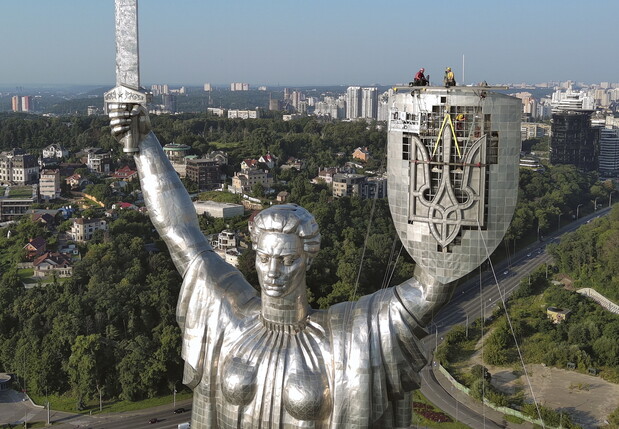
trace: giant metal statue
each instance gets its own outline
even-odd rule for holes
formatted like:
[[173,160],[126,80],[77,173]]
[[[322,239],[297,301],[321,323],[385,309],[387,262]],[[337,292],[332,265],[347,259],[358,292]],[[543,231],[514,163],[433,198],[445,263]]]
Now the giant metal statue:
[[[311,309],[306,297],[306,273],[320,247],[320,232],[312,215],[298,205],[276,205],[257,214],[250,228],[261,292],[257,293],[238,271],[215,254],[200,230],[192,201],[151,130],[145,107],[130,101],[143,96],[136,73],[126,93],[123,64],[129,64],[137,74],[137,35],[134,44],[116,43],[123,61],[118,61],[118,87],[106,94],[113,135],[125,145],[125,152],[133,152],[150,218],[166,243],[177,268],[184,278],[177,307],[177,319],[182,332],[182,356],[185,362],[183,382],[194,390],[191,428],[405,428],[411,423],[411,392],[419,386],[418,372],[426,362],[420,341],[431,318],[449,298],[458,279],[479,265],[500,241],[510,220],[516,197],[520,102],[501,95],[467,89],[424,88],[424,92],[396,93],[392,96],[388,154],[390,206],[401,240],[418,263],[414,276],[404,283],[325,310]],[[117,37],[127,33],[123,7],[135,7],[135,0],[117,0]],[[127,21],[136,25],[135,16]]]

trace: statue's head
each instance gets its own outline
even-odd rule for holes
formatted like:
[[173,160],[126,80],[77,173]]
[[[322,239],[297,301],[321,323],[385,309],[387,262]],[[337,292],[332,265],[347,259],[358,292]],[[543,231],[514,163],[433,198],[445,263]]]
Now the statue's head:
[[256,252],[256,268],[262,292],[270,297],[282,297],[300,288],[305,292],[305,274],[320,247],[320,235],[317,223],[312,215],[306,209],[294,204],[271,206],[257,214],[250,228],[253,247]]

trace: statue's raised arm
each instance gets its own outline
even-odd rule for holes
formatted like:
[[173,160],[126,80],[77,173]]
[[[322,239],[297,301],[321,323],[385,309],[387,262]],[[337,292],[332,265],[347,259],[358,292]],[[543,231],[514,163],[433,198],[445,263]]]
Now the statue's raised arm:
[[109,109],[109,115],[111,119],[112,135],[119,141],[131,130],[131,121],[139,121],[139,151],[134,157],[142,186],[142,190],[151,220],[166,244],[176,267],[180,273],[184,274],[190,262],[200,253],[211,249],[210,245],[200,230],[195,211],[191,200],[177,173],[165,155],[160,143],[151,129],[150,121],[144,107],[139,105],[123,104],[110,104]]

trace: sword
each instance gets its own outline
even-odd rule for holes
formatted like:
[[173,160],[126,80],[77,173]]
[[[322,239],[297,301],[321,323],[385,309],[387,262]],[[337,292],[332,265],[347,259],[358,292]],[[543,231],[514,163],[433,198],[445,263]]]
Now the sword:
[[[116,56],[116,87],[104,94],[104,101],[106,105],[110,103],[121,103],[146,105],[151,99],[151,95],[144,88],[140,88],[139,67],[138,32],[138,21],[137,0],[115,0]],[[132,118],[130,131],[121,141],[123,145],[123,152],[128,153],[138,152],[139,118]]]

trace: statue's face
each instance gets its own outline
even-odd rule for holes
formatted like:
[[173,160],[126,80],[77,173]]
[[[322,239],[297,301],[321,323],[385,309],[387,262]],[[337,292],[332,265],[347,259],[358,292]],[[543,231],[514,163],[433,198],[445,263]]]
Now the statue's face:
[[256,250],[256,268],[261,288],[264,294],[273,297],[282,297],[300,288],[305,289],[305,274],[308,267],[308,258],[303,249],[302,240],[295,234],[270,232],[262,234],[258,242]]

